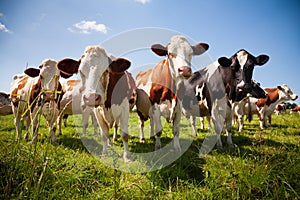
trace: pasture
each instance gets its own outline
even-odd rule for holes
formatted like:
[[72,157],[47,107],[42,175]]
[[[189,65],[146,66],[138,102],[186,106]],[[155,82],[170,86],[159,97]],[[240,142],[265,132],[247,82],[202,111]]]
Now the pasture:
[[[213,149],[205,158],[200,158],[198,153],[206,134],[207,130],[199,130],[191,145],[180,158],[168,166],[155,171],[138,174],[127,173],[108,167],[87,151],[78,134],[82,128],[75,128],[75,117],[69,116],[68,127],[63,127],[63,134],[57,137],[59,143],[51,145],[47,127],[42,119],[40,127],[40,135],[37,143],[32,144],[23,140],[15,142],[15,129],[12,116],[0,116],[0,199],[300,199],[300,115],[296,114],[289,115],[288,111],[283,115],[277,116],[273,115],[273,126],[261,131],[259,129],[259,122],[256,115],[251,123],[245,121],[245,130],[241,133],[237,133],[235,124],[232,137],[235,148],[230,148],[225,145],[222,149]],[[153,151],[154,142],[149,139],[149,121],[145,124],[146,144],[140,144],[138,136],[139,130],[137,113],[131,113],[130,120],[130,132],[129,147],[131,152]],[[162,139],[163,145],[172,139],[171,126],[165,123]],[[182,127],[189,127],[189,121],[182,116]],[[87,139],[93,132],[92,125],[89,126]],[[122,146],[121,138],[113,145]],[[98,140],[93,140],[100,143],[100,135]],[[225,135],[221,140],[226,141]],[[199,119],[196,120],[199,128]],[[133,163],[124,163],[125,166]],[[179,138],[185,138],[184,134]]]

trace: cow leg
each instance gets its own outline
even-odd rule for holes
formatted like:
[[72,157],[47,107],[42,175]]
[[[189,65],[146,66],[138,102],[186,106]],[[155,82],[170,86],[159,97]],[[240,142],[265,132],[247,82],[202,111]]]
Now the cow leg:
[[55,135],[56,129],[56,123],[59,113],[56,102],[52,101],[48,102],[50,103],[45,103],[42,108],[42,112],[44,117],[45,117],[46,121],[48,124],[50,134],[51,138],[51,142],[54,143],[56,142],[56,133]]
[[87,131],[89,118],[92,113],[94,108],[86,107],[82,112],[82,121],[83,129],[82,134],[85,135],[86,135],[86,133]]
[[208,129],[211,129],[211,116],[206,116],[206,117],[208,124]]
[[61,131],[62,122],[63,114],[61,114],[63,113],[59,114],[57,121],[58,127],[58,135],[62,135],[62,129]]
[[30,116],[27,116],[23,118],[26,123],[26,128],[25,126],[26,132],[24,136],[24,138],[27,142],[28,141],[29,135],[29,131],[31,123],[31,121]]
[[227,144],[230,146],[228,147],[233,147],[233,145],[231,135],[232,124],[233,112],[231,109],[232,108],[227,107],[226,116],[225,123],[226,121],[226,130],[227,140]]
[[31,117],[32,125],[32,143],[35,143],[37,139],[39,126],[39,118],[41,110],[42,107],[40,106],[36,106],[33,111],[30,117]]
[[161,142],[160,138],[162,133],[162,127],[160,117],[161,113],[160,112],[159,106],[156,104],[154,105],[155,107],[153,111],[153,120],[155,131],[156,139],[155,146],[155,150],[159,150],[161,147]]
[[99,128],[97,121],[93,112],[91,114],[92,122],[94,129],[94,135],[97,136],[98,134],[98,126]]
[[14,122],[16,129],[16,140],[17,142],[20,138],[21,136],[21,123],[20,125],[21,121],[21,113],[19,113],[19,109],[18,105],[16,108],[12,103],[12,108],[14,116]]
[[225,96],[224,98],[219,100],[215,100],[215,101],[212,108],[212,118],[216,134],[217,138],[217,147],[221,148],[223,146],[222,144],[221,137],[221,133],[224,125],[226,114],[226,108],[224,108],[221,106],[227,105],[227,99]]
[[95,108],[97,109],[94,109],[95,118],[96,118],[100,128],[101,137],[103,144],[103,149],[102,153],[104,156],[108,155],[108,149],[109,143],[108,145],[109,137],[109,128],[107,124],[103,118],[103,117],[100,113],[100,108]]
[[[197,135],[196,120],[196,116],[191,115],[190,117],[190,121],[192,128],[193,135],[196,136]],[[201,119],[200,120],[201,122]]]
[[238,132],[242,132],[244,128],[244,116],[239,114],[237,117],[238,125]]
[[140,143],[145,143],[144,130],[144,119],[143,121],[140,117],[139,119],[139,123],[140,131]]
[[[124,147],[124,151],[123,156],[124,162],[129,162],[131,160],[131,156],[128,145],[128,141],[129,137],[128,132],[128,121],[130,113],[129,110],[129,103],[130,102],[126,102],[126,104],[128,103],[128,105],[127,105],[124,107],[128,109],[123,109],[123,110],[120,114],[120,118],[116,120],[118,122],[119,120],[120,124],[120,133],[123,143]],[[113,113],[115,113],[114,111],[113,109]],[[119,108],[118,110],[120,110]]]
[[117,141],[117,137],[118,123],[120,123],[116,120],[114,123],[114,129],[113,138],[113,142],[116,142]]
[[181,104],[176,104],[178,105],[179,113],[177,109],[177,111],[175,117],[174,115],[173,124],[173,128],[172,130],[173,134],[174,148],[176,152],[181,152],[181,149],[179,141],[180,126],[181,112],[181,107],[179,105]]
[[67,127],[67,123],[68,115],[66,114],[63,115],[64,127]]
[[200,117],[200,126],[201,130],[204,130],[204,117]]

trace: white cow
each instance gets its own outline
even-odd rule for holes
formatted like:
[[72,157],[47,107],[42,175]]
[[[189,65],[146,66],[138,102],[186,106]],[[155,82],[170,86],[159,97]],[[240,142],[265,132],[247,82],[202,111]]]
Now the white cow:
[[59,69],[66,74],[72,75],[75,73],[79,72],[82,80],[82,95],[81,106],[84,112],[87,107],[92,107],[100,127],[102,142],[103,140],[103,153],[104,155],[108,154],[109,138],[109,128],[112,128],[115,122],[120,122],[120,132],[124,147],[124,152],[123,157],[125,162],[130,161],[130,154],[128,146],[128,124],[130,105],[129,101],[135,87],[131,87],[132,79],[130,74],[126,71],[130,66],[131,63],[128,60],[120,58],[113,60],[110,59],[103,48],[99,46],[90,46],[85,49],[85,51],[79,62],[71,59],[64,59],[58,63],[58,69]]

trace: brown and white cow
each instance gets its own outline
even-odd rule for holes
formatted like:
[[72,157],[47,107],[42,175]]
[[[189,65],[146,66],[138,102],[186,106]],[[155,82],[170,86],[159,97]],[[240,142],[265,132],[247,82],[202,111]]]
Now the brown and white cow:
[[300,105],[297,105],[297,106],[290,110],[290,114],[298,112],[300,115]]
[[130,161],[130,154],[128,146],[128,123],[130,108],[130,100],[135,89],[135,85],[131,86],[133,81],[131,74],[126,71],[131,65],[130,61],[120,58],[112,60],[108,56],[103,48],[99,46],[90,46],[85,49],[85,51],[79,62],[71,59],[64,59],[58,63],[58,69],[71,76],[75,73],[79,72],[82,81],[81,88],[82,98],[80,102],[83,112],[85,112],[87,107],[93,108],[93,111],[100,127],[102,142],[103,140],[103,154],[108,155],[109,137],[109,130],[116,122],[120,122],[120,132],[124,147],[124,152],[123,157],[125,162]]
[[68,115],[72,115],[83,114],[88,116],[82,116],[83,130],[82,134],[85,135],[88,127],[88,122],[90,114],[92,118],[92,123],[94,127],[94,134],[96,135],[98,132],[98,124],[93,113],[93,109],[87,106],[85,112],[82,112],[81,102],[82,98],[81,87],[81,80],[68,80],[62,84],[62,88],[63,94],[60,103],[60,112],[58,118],[58,134],[62,134],[61,126],[63,118],[65,127],[67,123],[67,119]]
[[[260,128],[263,129],[268,126],[267,123],[267,118],[271,126],[271,116],[275,109],[276,105],[291,100],[295,100],[299,97],[298,96],[292,92],[290,88],[285,84],[281,85],[283,86],[277,86],[277,88],[267,88],[263,89],[269,94],[266,98],[261,98],[259,99],[251,97],[249,98],[249,102],[246,103],[244,109],[244,113],[251,114],[257,113],[259,117],[260,123]],[[249,109],[249,105],[250,103],[250,107]],[[251,113],[248,112],[251,111]]]
[[29,127],[32,121],[32,131],[33,135],[32,140],[35,141],[36,139],[39,126],[39,122],[38,119],[40,114],[43,114],[47,122],[51,136],[51,141],[54,142],[56,141],[56,137],[55,133],[56,129],[56,122],[58,114],[58,109],[57,102],[59,99],[61,90],[61,86],[59,82],[60,75],[64,76],[60,72],[56,67],[56,61],[49,59],[45,59],[42,63],[38,68],[29,68],[24,71],[25,74],[18,75],[14,76],[11,84],[10,89],[11,100],[17,134],[17,139],[19,139],[21,134],[21,128],[20,121],[26,118],[26,131],[25,138],[28,138]]
[[[260,84],[254,81],[253,82],[253,86],[252,91],[245,96],[243,95],[237,98],[237,100],[233,102],[232,106],[233,114],[233,119],[231,120],[235,120],[236,118],[238,125],[238,131],[241,132],[244,128],[244,108],[246,103],[249,102],[249,98],[251,97],[258,98],[266,98],[268,94],[260,87]],[[251,115],[250,117],[247,118],[251,118]]]
[[12,110],[11,102],[10,99],[10,95],[4,92],[0,92],[0,115],[4,116],[5,115],[9,115],[13,113]]
[[274,112],[276,115],[284,114],[286,111],[286,107],[285,103],[281,103],[277,105],[276,106]]
[[[145,72],[140,72],[136,77],[137,87],[145,92],[138,91],[137,102],[137,108],[140,118],[140,124],[142,130],[145,118],[150,117],[151,130],[150,137],[154,140],[154,133],[156,136],[155,150],[161,148],[161,143],[160,139],[162,132],[162,126],[160,118],[162,115],[173,125],[172,129],[174,140],[174,147],[175,151],[180,152],[181,148],[179,143],[179,139],[181,111],[181,101],[179,95],[179,91],[183,85],[183,81],[191,76],[192,72],[191,67],[191,60],[193,55],[201,55],[210,47],[205,43],[200,43],[194,46],[191,46],[185,37],[180,35],[171,37],[167,47],[160,44],[151,45],[151,50],[159,56],[166,56],[166,58],[158,63],[151,69]],[[138,93],[147,94],[149,101],[146,97],[146,102],[143,102],[144,106],[139,106],[141,100]],[[143,130],[141,131],[141,140],[144,140]],[[145,110],[144,105],[147,107]]]
[[194,73],[191,78],[185,81],[185,93],[183,101],[183,113],[190,118],[194,134],[196,134],[195,121],[195,117],[211,116],[214,124],[214,130],[217,136],[216,141],[218,147],[222,147],[221,134],[226,121],[227,145],[233,146],[230,130],[232,126],[232,103],[238,100],[241,96],[245,96],[254,89],[252,78],[253,70],[256,65],[263,65],[269,60],[269,56],[265,55],[260,55],[255,57],[244,49],[241,49],[230,58],[222,57],[205,68]]

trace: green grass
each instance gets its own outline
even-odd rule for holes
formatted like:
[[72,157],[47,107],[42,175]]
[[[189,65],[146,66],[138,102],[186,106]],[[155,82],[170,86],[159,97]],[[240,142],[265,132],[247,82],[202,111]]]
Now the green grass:
[[[106,166],[97,157],[92,155],[85,147],[79,137],[82,127],[75,127],[74,123],[78,123],[78,117],[70,118],[68,127],[63,129],[63,135],[58,137],[58,144],[51,144],[47,129],[43,120],[41,123],[39,140],[36,144],[22,140],[15,143],[15,129],[12,116],[0,116],[0,199],[300,199],[300,117],[297,113],[292,115],[287,114],[273,117],[273,126],[260,132],[257,117],[250,124],[246,122],[244,132],[238,133],[234,125],[233,135],[234,149],[226,146],[221,149],[213,149],[205,158],[200,158],[198,153],[207,131],[199,130],[190,147],[180,158],[168,166],[159,170],[137,174],[126,173]],[[136,113],[131,113],[129,129],[131,135],[129,145],[131,152],[152,152],[155,143],[149,140],[144,144],[139,144],[139,131]],[[163,145],[171,141],[172,135],[170,124],[164,123],[165,128],[162,137]],[[101,142],[99,136],[93,136],[93,130],[91,125],[88,130],[89,135],[85,139],[91,141],[91,146]],[[189,131],[189,121],[182,118],[182,130]],[[149,121],[145,127],[146,138],[149,138]],[[122,149],[122,142],[120,137],[115,145]],[[134,166],[134,162],[123,165]],[[187,137],[182,133],[183,140]],[[226,138],[222,136],[225,145]]]

